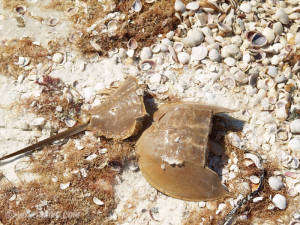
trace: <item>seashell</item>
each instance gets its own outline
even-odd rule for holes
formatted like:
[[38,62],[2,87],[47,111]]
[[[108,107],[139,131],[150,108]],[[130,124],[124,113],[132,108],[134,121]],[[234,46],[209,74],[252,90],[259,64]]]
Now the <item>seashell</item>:
[[215,62],[220,62],[221,60],[221,55],[219,51],[217,49],[213,48],[209,51],[209,56],[210,60],[211,60]]
[[133,49],[128,49],[126,52],[127,56],[131,58],[134,56],[135,50]]
[[142,48],[142,49],[140,53],[140,57],[142,61],[143,60],[150,59],[152,56],[152,51],[150,47],[146,47]]
[[78,13],[79,10],[78,7],[71,7],[67,9],[66,12],[68,16],[73,16]]
[[208,152],[207,142],[211,127],[210,125],[213,113],[227,111],[226,109],[189,102],[184,103],[172,103],[161,106],[158,111],[154,114],[154,121],[151,127],[144,132],[138,141],[136,146],[139,159],[139,166],[146,180],[154,187],[163,193],[172,197],[190,201],[209,200],[220,198],[224,196],[226,192],[220,181],[220,179],[216,173],[207,167],[206,156]]
[[153,60],[147,59],[148,60],[143,60],[140,64],[140,66],[139,66],[141,70],[145,71],[152,70],[155,68],[156,64],[157,63]]
[[295,42],[296,46],[300,45],[300,32],[297,32],[295,36]]
[[195,16],[195,18],[198,24],[202,27],[207,25],[208,21],[208,15],[205,13],[197,13]]
[[68,127],[72,127],[75,126],[76,122],[75,120],[71,119],[67,119],[66,118],[65,123]]
[[199,9],[200,5],[199,2],[195,1],[191,1],[193,2],[189,2],[186,6],[186,9],[195,11]]
[[299,20],[300,18],[300,13],[296,12],[294,13],[293,13],[289,15],[289,19],[294,20]]
[[59,19],[55,17],[50,17],[45,20],[46,25],[53,27],[57,25],[59,23]]
[[168,45],[161,43],[159,46],[160,50],[163,52],[167,52],[169,48]]
[[107,29],[109,33],[115,33],[117,31],[119,24],[117,20],[112,20],[110,21],[109,21],[107,25]]
[[137,42],[134,38],[130,38],[128,42],[127,43],[127,48],[129,49],[133,49],[134,50],[138,47],[138,43]]
[[276,176],[271,176],[273,177],[269,177],[268,181],[269,185],[270,186],[272,190],[278,191],[284,187],[284,185],[281,178]]
[[176,62],[178,62],[178,58],[175,50],[172,46],[169,46],[168,49],[171,55],[173,60]]
[[178,61],[182,64],[188,64],[190,60],[190,55],[188,53],[184,52],[179,52],[177,55]]
[[229,66],[231,66],[229,67],[235,66],[236,62],[237,61],[233,58],[231,57],[227,57],[224,59],[224,63]]
[[226,35],[232,32],[232,28],[229,26],[223,23],[218,22],[217,24],[218,28],[221,33],[221,35]]
[[136,12],[140,12],[141,11],[143,6],[141,0],[135,0],[135,1],[132,6],[132,10],[134,10]]
[[289,141],[288,147],[292,150],[296,152],[296,151],[300,151],[300,137],[295,137]]
[[159,53],[161,49],[160,50],[160,45],[158,44],[152,44],[154,45],[150,45],[152,46],[150,47],[153,53]]
[[29,65],[30,61],[31,61],[29,57],[25,57],[19,56],[18,59],[17,65],[24,67],[28,65]]
[[300,60],[298,60],[295,64],[292,69],[292,71],[296,73],[300,71]]
[[192,29],[188,31],[186,38],[183,39],[184,44],[191,47],[194,47],[202,43],[204,39],[204,36],[201,30],[196,28],[194,29]]
[[185,45],[181,42],[175,42],[173,46],[173,47],[175,51],[176,53],[177,51],[177,53],[182,51],[184,46]]
[[195,60],[201,60],[207,57],[208,53],[208,49],[206,47],[202,46],[196,46],[198,47],[193,47],[192,49],[191,58]]
[[157,0],[145,0],[146,3],[150,4],[155,2]]
[[289,19],[288,14],[283,10],[285,9],[280,8],[276,11],[275,16],[275,18],[280,22],[285,25],[289,23]]
[[258,169],[262,169],[263,167],[261,163],[261,160],[258,158],[259,157],[251,153],[245,153],[244,156],[244,158],[249,159],[251,159],[254,163]]
[[273,28],[274,32],[276,35],[280,35],[283,31],[283,27],[281,23],[282,22],[277,22],[273,24]]
[[249,13],[253,10],[252,9],[251,3],[246,1],[247,2],[243,2],[239,5],[241,6],[239,7],[241,11],[248,14]]
[[176,11],[183,13],[184,12],[186,8],[184,4],[181,0],[176,0],[174,5],[175,11]]
[[175,32],[174,31],[170,31],[166,34],[166,38],[170,40],[172,40],[175,34]]
[[104,205],[104,202],[97,198],[98,197],[93,197],[93,201],[95,204],[100,206]]
[[274,29],[272,29],[268,27],[266,27],[263,31],[262,33],[266,38],[268,42],[268,43],[272,43],[273,42],[275,38],[275,34],[273,30]]
[[259,33],[254,33],[251,37],[251,41],[250,41],[252,46],[256,48],[262,47],[266,45],[267,43],[267,39],[263,34]]
[[55,53],[52,57],[52,61],[56,63],[61,64],[63,62],[64,58],[64,54],[63,54],[59,52]]
[[202,30],[203,34],[207,37],[211,37],[213,34],[210,28],[206,26],[202,28]]
[[70,185],[70,182],[66,183],[61,183],[60,185],[60,189],[63,190],[67,189]]
[[17,5],[19,6],[16,6],[15,10],[18,14],[23,15],[25,14],[27,9],[26,6],[21,5]]
[[203,1],[200,1],[199,3],[201,8],[208,8],[218,12],[223,12],[223,11],[218,5],[215,1],[207,0]]
[[228,44],[230,45],[225,45],[221,50],[221,55],[223,58],[230,57],[236,57],[237,55],[241,53],[241,51],[239,47],[237,45],[233,44]]
[[273,204],[278,208],[282,210],[286,209],[286,199],[283,195],[279,194],[276,194],[272,199]]

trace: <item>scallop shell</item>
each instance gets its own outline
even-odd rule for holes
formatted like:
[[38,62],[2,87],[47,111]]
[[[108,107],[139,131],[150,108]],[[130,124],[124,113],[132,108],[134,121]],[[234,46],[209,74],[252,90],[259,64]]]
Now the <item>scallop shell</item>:
[[213,113],[228,111],[226,109],[189,102],[183,103],[174,103],[163,105],[154,115],[154,121],[151,127],[144,132],[137,143],[137,153],[139,157],[139,166],[145,178],[150,184],[163,193],[175,198],[192,201],[217,199],[225,195],[226,191],[222,185],[217,174],[206,166],[206,160],[208,153],[207,143],[211,127],[212,117]]

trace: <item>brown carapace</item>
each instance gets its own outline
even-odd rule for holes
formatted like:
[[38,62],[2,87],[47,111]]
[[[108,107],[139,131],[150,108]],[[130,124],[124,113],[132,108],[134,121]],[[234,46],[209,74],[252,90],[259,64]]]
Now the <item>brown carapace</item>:
[[143,96],[138,94],[139,86],[136,78],[130,76],[123,82],[117,90],[106,99],[106,101],[99,106],[94,108],[89,112],[90,116],[88,121],[71,128],[65,131],[29,146],[13,153],[0,158],[2,160],[37,149],[47,144],[49,144],[57,140],[71,136],[85,130],[93,131],[97,135],[117,140],[123,140],[136,134],[142,126],[142,120],[147,114],[144,104]]
[[139,166],[145,178],[150,184],[163,193],[175,198],[192,201],[207,200],[211,200],[219,198],[223,196],[227,193],[225,189],[222,185],[218,176],[215,172],[207,167],[207,161],[208,149],[207,145],[212,123],[212,117],[214,113],[231,111],[227,109],[203,105],[197,103],[188,102],[184,103],[175,103],[163,105],[154,115],[154,121],[151,127],[144,132],[137,143],[137,152],[139,159]]

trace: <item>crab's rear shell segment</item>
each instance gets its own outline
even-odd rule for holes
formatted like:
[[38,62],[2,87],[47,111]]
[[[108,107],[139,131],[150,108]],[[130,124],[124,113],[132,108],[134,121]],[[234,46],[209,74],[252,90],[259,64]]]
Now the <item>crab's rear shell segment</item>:
[[144,132],[137,144],[137,152],[139,156],[139,166],[144,176],[150,184],[160,191],[172,197],[192,201],[216,199],[222,197],[226,192],[217,174],[206,166],[206,161],[208,149],[207,148],[208,137],[211,129],[211,120],[213,113],[229,110],[221,108],[203,105],[195,103],[174,103],[161,106],[154,116],[154,124]]
[[132,77],[128,77],[113,94],[102,104],[91,111],[91,118],[90,123],[88,129],[96,132],[100,136],[104,136],[107,138],[111,138],[119,140],[123,140],[129,137],[134,135],[138,132],[142,125],[142,120],[147,113],[144,105],[143,96],[137,94],[139,87],[136,78]]

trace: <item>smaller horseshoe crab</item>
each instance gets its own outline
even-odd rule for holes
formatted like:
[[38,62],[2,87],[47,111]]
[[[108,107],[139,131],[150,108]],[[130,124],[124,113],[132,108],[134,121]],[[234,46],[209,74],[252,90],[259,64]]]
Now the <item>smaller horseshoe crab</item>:
[[208,106],[190,102],[183,103],[174,103],[163,105],[154,115],[154,124],[144,132],[137,143],[137,153],[139,157],[139,166],[146,180],[154,187],[163,193],[172,197],[184,200],[194,201],[205,200],[211,200],[219,198],[223,196],[227,193],[220,180],[217,174],[206,166],[208,151],[207,145],[212,123],[212,117],[214,113],[223,112],[230,112],[231,110],[218,107]]
[[78,125],[58,134],[31,145],[13,153],[0,158],[2,160],[24,153],[31,151],[60,139],[72,136],[73,135],[85,130],[89,130],[94,132],[99,136],[104,136],[107,138],[118,140],[123,140],[135,135],[138,132],[142,125],[142,120],[147,114],[144,104],[142,95],[138,95],[139,86],[136,78],[129,76],[112,95],[108,97],[104,103],[90,111],[90,115],[88,121]]

